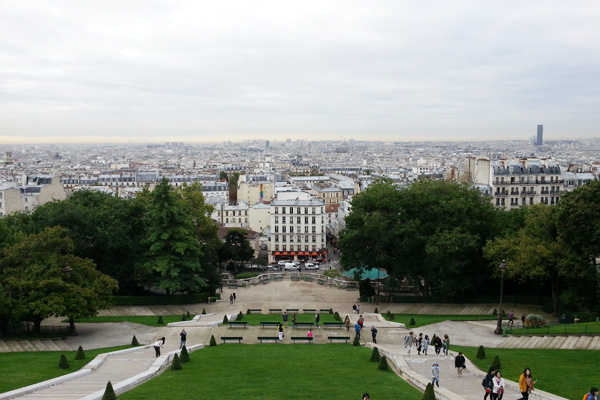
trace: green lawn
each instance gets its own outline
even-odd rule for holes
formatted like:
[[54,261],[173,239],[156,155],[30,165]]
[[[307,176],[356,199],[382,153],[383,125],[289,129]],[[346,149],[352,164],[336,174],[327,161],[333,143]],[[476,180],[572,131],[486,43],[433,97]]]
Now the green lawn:
[[[75,360],[76,351],[36,352],[27,352],[5,353],[0,354],[0,377],[0,393],[12,390],[50,379],[76,371],[89,362],[97,355],[103,353],[132,347],[130,346],[120,346],[107,348],[88,350],[84,349],[86,358],[82,360]],[[60,369],[58,365],[61,354],[66,354],[70,365],[70,369]]]
[[[163,317],[165,324],[163,325],[157,324],[158,316],[98,316],[86,318],[79,318],[74,322],[87,323],[94,323],[117,322],[129,322],[141,324],[158,327],[161,326],[166,326],[166,324],[173,322],[180,322],[182,317],[181,315],[168,315]],[[68,322],[68,320],[64,320],[63,322]]]
[[553,325],[541,328],[515,328],[517,329],[506,328],[509,334],[527,335],[570,334],[600,334],[600,323],[596,322],[589,322],[587,323],[567,324]]
[[476,359],[477,348],[456,346],[452,345],[450,350],[461,351],[482,370],[487,371],[494,357],[498,355],[502,364],[502,371],[505,378],[517,382],[525,367],[531,368],[534,379],[538,380],[537,388],[571,399],[579,399],[593,386],[598,386],[598,373],[595,367],[600,357],[600,350],[570,350],[548,349],[505,349],[485,348],[487,358],[483,360]]
[[[281,314],[277,313],[271,314],[243,314],[243,318],[242,321],[248,322],[248,325],[260,325],[260,322],[279,322],[283,323],[283,319]],[[296,322],[314,322],[315,313],[296,313]],[[326,322],[342,322],[340,321],[334,321],[333,314],[325,313],[319,313],[320,317],[320,325]],[[292,316],[290,313],[288,316],[288,326],[292,326]]]
[[[455,321],[482,320],[495,320],[499,317],[495,315],[442,315],[398,314],[393,314],[394,319],[389,319],[387,314],[384,313],[383,316],[389,321],[397,322],[405,324],[407,328],[416,328],[431,324],[450,320]],[[415,321],[415,325],[409,325],[412,317]]]
[[259,398],[264,400],[320,399],[360,399],[365,391],[374,399],[420,400],[423,394],[408,384],[391,371],[384,372],[377,369],[377,364],[369,361],[371,351],[366,348],[347,345],[288,345],[274,344],[248,345],[228,344],[207,348],[191,353],[192,362],[183,365],[183,369],[179,371],[168,371],[135,389],[120,396],[121,400],[149,399],[160,400],[192,399],[196,398],[225,400],[230,399]]

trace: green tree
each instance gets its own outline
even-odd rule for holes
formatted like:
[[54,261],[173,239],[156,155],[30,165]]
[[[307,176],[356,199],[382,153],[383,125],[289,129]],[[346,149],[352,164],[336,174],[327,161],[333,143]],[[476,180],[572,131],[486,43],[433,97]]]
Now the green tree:
[[230,228],[225,237],[225,242],[219,252],[220,258],[222,262],[229,261],[233,261],[236,267],[235,270],[237,270],[238,262],[240,267],[244,261],[248,261],[252,259],[254,252],[246,238],[247,230],[240,228]]
[[151,203],[145,217],[146,233],[142,243],[147,246],[147,258],[145,262],[136,265],[136,276],[149,287],[155,287],[166,290],[169,295],[178,292],[197,292],[206,286],[206,282],[201,275],[202,271],[200,261],[203,256],[200,246],[196,237],[195,229],[189,217],[189,213],[173,191],[167,180],[163,179],[155,188],[151,197]]
[[[13,316],[34,322],[34,332],[39,332],[42,320],[50,316],[68,316],[72,322],[75,317],[91,317],[100,309],[110,307],[110,296],[118,287],[117,281],[96,270],[93,261],[73,255],[74,246],[72,240],[66,236],[66,229],[58,227],[44,229],[41,233],[31,235],[19,243],[5,250],[4,257],[0,262],[0,280],[4,301],[9,302]],[[75,328],[72,323],[72,333]]]
[[352,211],[346,219],[346,228],[340,235],[339,246],[342,252],[342,263],[345,268],[366,266],[385,268],[395,281],[407,280],[411,284],[418,287],[424,296],[435,294],[453,295],[467,293],[483,294],[485,285],[489,279],[490,269],[481,267],[484,263],[482,248],[485,242],[494,236],[498,215],[491,204],[482,197],[478,189],[467,185],[446,181],[438,181],[422,179],[403,189],[386,180],[377,181],[352,199]]

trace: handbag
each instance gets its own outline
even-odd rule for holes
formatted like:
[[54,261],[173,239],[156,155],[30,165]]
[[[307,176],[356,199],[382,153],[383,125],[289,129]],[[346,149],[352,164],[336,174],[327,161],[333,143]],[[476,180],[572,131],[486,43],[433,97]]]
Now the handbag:
[[498,394],[502,394],[504,393],[504,389],[503,387],[499,387],[497,392]]

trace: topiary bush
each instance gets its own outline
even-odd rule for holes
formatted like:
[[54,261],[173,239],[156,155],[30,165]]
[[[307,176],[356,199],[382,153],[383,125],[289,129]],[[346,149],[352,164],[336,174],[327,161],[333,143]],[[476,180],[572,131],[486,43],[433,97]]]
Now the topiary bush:
[[484,347],[481,345],[480,345],[477,352],[476,357],[479,359],[486,359],[486,356]]
[[229,322],[228,317],[227,319],[227,315],[224,315],[223,320],[223,324],[225,324]]
[[211,335],[210,344],[208,345],[215,347],[213,346],[217,346],[216,339],[215,341],[214,335]]
[[334,312],[332,308],[329,309],[329,314],[334,314]]
[[249,315],[250,313],[249,307],[246,312],[246,315]]
[[85,356],[85,355],[84,351],[82,347],[83,346],[79,346],[77,352],[75,356],[75,360],[79,360],[87,358]]
[[377,306],[374,311],[374,313],[379,313]]
[[394,317],[390,310],[389,309],[386,315],[387,319],[392,320],[394,319]]
[[134,346],[139,346],[139,343],[135,335],[134,335],[132,339],[131,345]]
[[181,321],[187,321],[187,317],[185,313],[183,313],[182,316]]
[[334,320],[338,321],[342,321],[342,319],[338,312],[336,311],[333,318],[334,318]]
[[171,368],[171,370],[181,370],[182,368],[178,354],[175,354],[174,357]]
[[357,335],[356,337],[355,335],[355,337],[352,344],[354,346],[360,346],[360,340]]
[[165,324],[162,316],[159,316],[157,322],[158,325],[163,325]]
[[525,322],[525,326],[529,328],[540,328],[545,327],[546,323],[545,319],[540,315],[536,314],[528,314],[530,315],[526,316]]
[[409,326],[415,326],[416,324],[415,320],[413,319],[415,318],[411,318],[409,322]]
[[490,364],[490,368],[496,371],[501,369],[502,365],[498,355],[496,355],[493,360],[491,366]]
[[389,366],[387,360],[385,356],[383,356],[380,361],[378,365],[378,369],[384,371],[385,371],[389,370]]
[[429,382],[426,387],[422,400],[433,400],[437,399],[435,397],[433,384],[430,382]]
[[190,361],[190,358],[189,353],[187,350],[186,344],[185,346],[184,344],[181,350],[179,359],[181,363],[186,363]]
[[67,369],[70,367],[67,358],[64,354],[60,356],[59,364],[59,368],[63,369]]
[[495,308],[494,307],[492,314],[493,315],[497,315],[498,313],[497,309]]
[[207,314],[206,313],[206,311],[203,307],[202,314],[203,315]]
[[371,355],[370,360],[372,362],[379,362],[381,359],[381,357],[377,347],[374,347]]
[[191,315],[189,311],[189,309],[186,313],[186,315],[187,319],[191,319]]
[[240,311],[237,316],[236,321],[242,321],[243,319],[243,313]]
[[103,395],[102,400],[116,400],[117,398],[111,383],[112,382],[108,381],[105,391]]

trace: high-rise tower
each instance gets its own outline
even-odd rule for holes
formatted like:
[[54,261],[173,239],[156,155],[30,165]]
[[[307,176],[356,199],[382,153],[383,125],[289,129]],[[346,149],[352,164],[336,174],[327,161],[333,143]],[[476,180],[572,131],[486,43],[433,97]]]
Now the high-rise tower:
[[542,146],[543,144],[543,125],[538,125],[537,128],[537,135],[536,146]]

